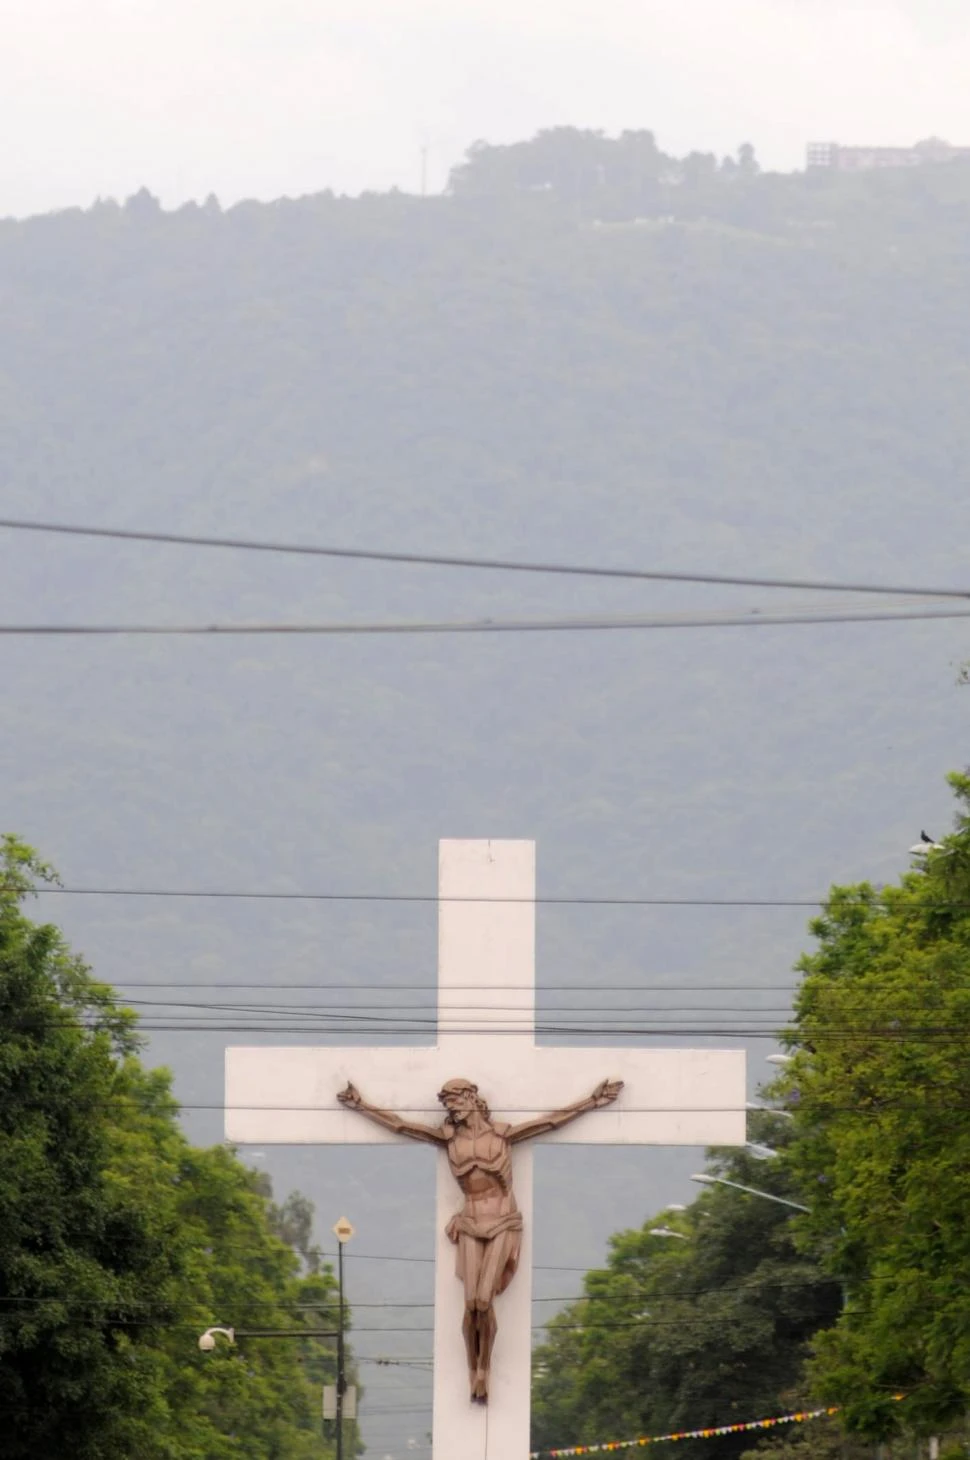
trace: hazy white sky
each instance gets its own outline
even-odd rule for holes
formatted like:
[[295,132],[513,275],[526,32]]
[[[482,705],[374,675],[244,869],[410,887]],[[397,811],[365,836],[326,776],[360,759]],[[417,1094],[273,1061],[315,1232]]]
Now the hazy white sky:
[[666,150],[729,150],[750,139],[768,167],[799,167],[807,139],[908,142],[933,133],[970,144],[970,0],[0,0],[0,217],[88,203],[97,195],[125,197],[145,184],[168,205],[215,191],[223,203],[314,191],[419,186],[421,145],[428,145],[429,184],[440,187],[450,165],[473,139],[512,140],[560,122],[602,128],[649,127]]

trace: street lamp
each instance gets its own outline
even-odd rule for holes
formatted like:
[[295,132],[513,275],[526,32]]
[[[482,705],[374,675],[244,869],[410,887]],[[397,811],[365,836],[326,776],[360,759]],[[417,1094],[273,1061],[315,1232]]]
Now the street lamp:
[[809,1212],[810,1208],[804,1205],[776,1195],[732,1181],[726,1178],[706,1173],[691,1175],[690,1180],[704,1184],[720,1184],[784,1205],[803,1212]]
[[747,1111],[768,1113],[787,1120],[791,1120],[795,1117],[789,1111],[773,1107],[771,1107],[749,1102],[745,1107]]
[[782,1067],[786,1066],[791,1063],[794,1057],[790,1055],[782,1054],[771,1054],[766,1057],[766,1062]]
[[238,1338],[257,1339],[292,1339],[322,1338],[337,1339],[336,1330],[313,1328],[264,1329],[244,1329],[220,1327],[213,1327],[206,1330],[199,1338],[198,1345],[203,1352],[212,1352],[216,1347],[215,1335],[225,1336],[230,1344],[234,1345]]
[[655,1237],[668,1238],[674,1238],[685,1241],[691,1241],[687,1235],[665,1226],[661,1226],[649,1229],[647,1234]]
[[[811,1209],[803,1204],[732,1181],[724,1178],[705,1173],[692,1175],[690,1180],[704,1184],[721,1184],[789,1207],[807,1214]],[[847,1308],[849,1297],[848,1290],[844,1281],[838,1279],[841,1292],[843,1309]]]
[[332,1229],[338,1240],[338,1300],[339,1312],[337,1342],[336,1424],[336,1460],[343,1460],[343,1422],[347,1389],[345,1374],[344,1339],[344,1326],[343,1247],[355,1234],[355,1229],[346,1217],[341,1217]]
[[778,1152],[772,1148],[757,1142],[746,1142],[745,1148],[756,1160],[763,1161],[777,1158]]

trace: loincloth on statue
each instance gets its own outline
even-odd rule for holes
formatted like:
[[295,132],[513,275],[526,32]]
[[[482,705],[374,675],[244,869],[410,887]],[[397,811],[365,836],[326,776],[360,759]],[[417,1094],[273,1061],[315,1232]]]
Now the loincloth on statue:
[[521,1212],[514,1210],[505,1213],[487,1217],[477,1217],[461,1212],[451,1219],[446,1229],[446,1235],[451,1242],[457,1244],[456,1263],[456,1274],[463,1282],[465,1278],[465,1259],[463,1237],[470,1238],[478,1242],[490,1242],[509,1233],[506,1257],[495,1291],[499,1294],[505,1291],[517,1269],[520,1252],[523,1221]]

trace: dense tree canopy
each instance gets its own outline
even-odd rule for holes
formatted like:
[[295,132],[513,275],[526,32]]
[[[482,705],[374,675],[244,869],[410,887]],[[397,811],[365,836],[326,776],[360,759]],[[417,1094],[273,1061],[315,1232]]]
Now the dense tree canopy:
[[847,1424],[865,1434],[890,1434],[906,1426],[928,1435],[959,1419],[970,1406],[970,1225],[970,1104],[970,776],[950,778],[960,804],[955,832],[927,851],[921,868],[904,877],[901,885],[878,890],[867,884],[834,890],[814,928],[819,948],[805,959],[791,1043],[794,1058],[779,1086],[795,1115],[791,1165],[812,1199],[804,1240],[848,1287],[848,1303],[833,1330],[819,1337],[811,1378],[817,1393],[845,1406]]
[[[842,1299],[837,1284],[825,1277],[816,1263],[795,1251],[791,1229],[792,1207],[715,1184],[679,1216],[668,1212],[612,1239],[608,1268],[587,1274],[584,1298],[550,1322],[547,1342],[537,1353],[533,1439],[538,1448],[632,1437],[755,1419],[806,1401],[802,1371],[811,1335],[834,1319]],[[724,1151],[710,1161],[710,1173],[794,1200],[791,1179],[778,1161],[758,1160],[750,1152]],[[748,1435],[679,1443],[684,1455],[729,1460],[752,1446]],[[753,1128],[779,1145],[786,1140],[783,1120],[765,1114],[754,1119]],[[659,1225],[678,1231],[689,1240],[652,1234]]]
[[5,837],[0,862],[0,1405],[3,1416],[3,1455],[12,1460],[67,1454],[82,1460],[308,1460],[321,1454],[320,1385],[334,1374],[334,1344],[327,1340],[239,1341],[238,1348],[203,1355],[195,1342],[203,1329],[215,1323],[246,1329],[336,1328],[335,1283],[308,1239],[312,1213],[298,1196],[274,1207],[260,1181],[225,1148],[197,1149],[180,1132],[166,1074],[140,1065],[134,1019],[68,948],[54,926],[31,923],[20,905],[35,878],[51,875],[21,843]]
[[944,1436],[944,1454],[959,1454],[970,1400],[970,1244],[966,1215],[970,1192],[970,1061],[970,774],[950,777],[960,805],[954,833],[925,848],[899,886],[835,888],[812,926],[818,949],[802,959],[795,1021],[786,1038],[793,1055],[774,1091],[787,1105],[787,1115],[758,1115],[771,1122],[779,1159],[755,1162],[751,1152],[721,1154],[713,1171],[760,1190],[798,1198],[800,1213],[724,1187],[707,1192],[674,1222],[691,1240],[657,1238],[650,1227],[614,1238],[608,1271],[588,1274],[585,1300],[553,1321],[539,1359],[536,1428],[539,1445],[658,1433],[826,1404],[838,1407],[838,1418],[753,1443],[748,1436],[689,1443],[711,1455],[789,1459],[868,1456],[872,1441],[888,1441],[884,1455],[910,1455],[921,1436]]

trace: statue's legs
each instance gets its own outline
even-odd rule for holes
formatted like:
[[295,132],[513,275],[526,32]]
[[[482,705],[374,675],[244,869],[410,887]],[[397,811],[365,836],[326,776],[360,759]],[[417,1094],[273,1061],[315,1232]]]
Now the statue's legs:
[[498,1326],[493,1304],[494,1297],[506,1288],[518,1256],[517,1233],[508,1232],[487,1240],[474,1238],[464,1233],[460,1235],[462,1271],[465,1291],[465,1311],[463,1331],[469,1375],[470,1395],[472,1401],[487,1403],[491,1361]]
[[493,1306],[489,1305],[487,1309],[479,1311],[478,1358],[479,1366],[478,1370],[480,1391],[479,1398],[482,1403],[487,1402],[490,1373],[491,1357],[498,1326]]
[[483,1308],[476,1305],[469,1305],[466,1309],[463,1328],[469,1372],[470,1396],[473,1401],[487,1404],[489,1372],[492,1348],[497,1330],[497,1321],[492,1307]]
[[476,1387],[479,1364],[478,1360],[479,1352],[479,1327],[478,1323],[479,1315],[476,1309],[471,1306],[466,1306],[463,1324],[463,1336],[465,1344],[470,1386],[470,1397],[474,1400],[478,1398]]
[[463,1332],[469,1376],[470,1396],[473,1401],[484,1402],[487,1398],[487,1372],[483,1372],[481,1361],[482,1334],[481,1325],[482,1313],[478,1295],[488,1247],[487,1242],[462,1234],[460,1238],[462,1267],[465,1292],[465,1313],[463,1323]]

